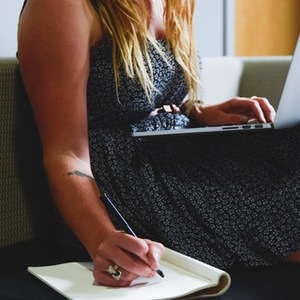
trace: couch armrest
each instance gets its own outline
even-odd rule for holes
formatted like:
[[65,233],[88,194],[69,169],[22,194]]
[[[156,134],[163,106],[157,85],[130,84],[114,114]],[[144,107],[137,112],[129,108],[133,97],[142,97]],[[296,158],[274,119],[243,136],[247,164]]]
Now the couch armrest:
[[1,191],[0,198],[0,204],[1,208],[0,215],[1,222],[0,231],[0,247],[36,238],[48,232],[50,217],[50,199],[42,164],[40,143],[31,109],[19,74],[17,59],[13,58],[0,58],[0,142],[0,187]]

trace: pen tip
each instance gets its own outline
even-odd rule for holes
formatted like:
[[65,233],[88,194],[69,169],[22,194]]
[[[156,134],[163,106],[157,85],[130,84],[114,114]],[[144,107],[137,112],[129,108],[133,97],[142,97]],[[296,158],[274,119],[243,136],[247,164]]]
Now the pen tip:
[[164,273],[160,270],[155,271],[158,273],[156,274],[159,274],[163,279],[164,277]]

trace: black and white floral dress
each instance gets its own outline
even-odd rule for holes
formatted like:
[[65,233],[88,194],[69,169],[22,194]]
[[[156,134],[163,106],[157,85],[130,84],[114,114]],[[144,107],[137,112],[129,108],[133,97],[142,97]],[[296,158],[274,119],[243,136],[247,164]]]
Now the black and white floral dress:
[[[104,43],[91,53],[91,66],[88,87],[89,139],[92,170],[101,190],[109,196],[139,236],[162,242],[166,246],[218,267],[226,268],[236,263],[247,267],[273,264],[300,248],[300,193],[299,152],[300,132],[298,128],[275,132],[259,133],[153,138],[131,138],[130,133],[135,130],[158,130],[166,128],[180,128],[189,126],[189,118],[180,114],[162,113],[152,117],[148,116],[154,109],[170,103],[180,105],[187,92],[184,77],[172,54],[168,54],[169,64],[162,59],[153,46],[149,45],[156,89],[150,103],[138,80],[127,78],[124,72],[121,73],[117,97],[112,64],[112,44],[108,38]],[[165,41],[160,41],[161,48],[167,50]]]

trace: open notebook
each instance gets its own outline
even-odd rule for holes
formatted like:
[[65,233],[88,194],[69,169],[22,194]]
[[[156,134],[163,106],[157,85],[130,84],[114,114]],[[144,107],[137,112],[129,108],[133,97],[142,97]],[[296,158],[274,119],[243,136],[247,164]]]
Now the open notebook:
[[160,262],[165,276],[164,278],[157,276],[151,279],[145,278],[139,278],[133,282],[130,287],[118,288],[103,286],[95,283],[92,274],[93,263],[80,263],[74,262],[56,265],[41,267],[29,267],[28,271],[68,299],[77,300],[83,300],[87,299],[92,300],[106,299],[117,300],[128,299],[133,300],[178,299],[176,298],[196,299],[217,296],[226,292],[230,285],[231,279],[229,274],[221,270],[167,248]]
[[289,128],[300,124],[300,51],[300,34],[298,40],[283,90],[280,100],[275,119],[273,123],[246,124],[238,125],[214,126],[209,126],[193,128],[187,128],[175,130],[165,130],[151,131],[133,132],[132,137],[145,137],[189,134],[216,133],[220,133],[241,131],[264,130],[268,130]]

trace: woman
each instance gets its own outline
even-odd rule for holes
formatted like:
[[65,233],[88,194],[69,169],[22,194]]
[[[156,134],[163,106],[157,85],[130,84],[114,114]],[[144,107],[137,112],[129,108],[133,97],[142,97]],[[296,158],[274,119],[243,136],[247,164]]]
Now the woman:
[[[245,123],[249,118],[256,118],[261,122],[274,121],[274,110],[265,98],[237,98],[215,105],[205,105],[200,101],[196,101],[201,93],[201,76],[193,41],[192,22],[194,0],[89,0],[28,0],[20,18],[18,37],[18,55],[21,73],[31,102],[42,141],[44,163],[54,201],[63,218],[95,262],[94,277],[101,285],[126,286],[139,276],[151,277],[159,267],[159,260],[166,246],[221,268],[227,268],[236,263],[247,266],[270,265],[285,259],[298,261],[297,251],[300,247],[299,174],[299,128],[280,133],[240,136],[187,137],[168,139],[135,139],[130,137],[130,132],[140,130],[159,130],[165,128],[179,128],[204,124],[212,125]],[[136,238],[118,230],[98,197],[104,193],[110,197],[140,238]],[[172,112],[161,112],[161,106],[170,104]],[[188,92],[190,100],[182,102]]]

